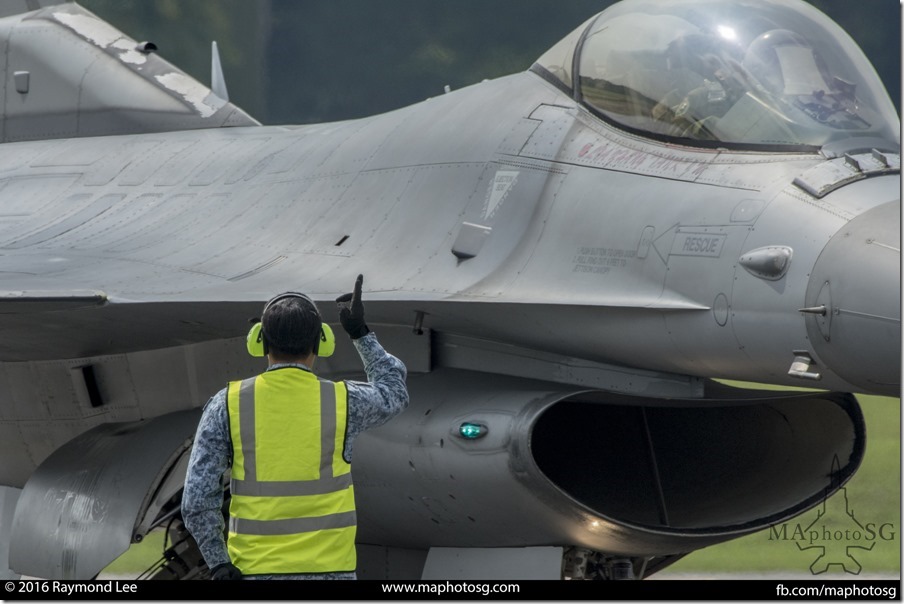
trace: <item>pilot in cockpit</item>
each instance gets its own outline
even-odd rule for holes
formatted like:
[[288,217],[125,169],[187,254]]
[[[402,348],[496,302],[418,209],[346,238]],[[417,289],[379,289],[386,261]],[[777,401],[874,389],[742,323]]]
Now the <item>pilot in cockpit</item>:
[[[809,120],[836,129],[861,129],[869,126],[858,114],[854,85],[832,74],[820,54],[799,34],[788,30],[774,29],[759,35],[746,49],[719,36],[699,33],[682,36],[670,43],[665,53],[667,72],[673,78],[674,86],[651,111],[653,119],[668,124],[667,135],[702,140],[723,139],[726,129],[741,123],[737,114],[747,112],[764,113],[756,127],[770,129],[776,139],[786,138],[787,123],[803,124]],[[753,104],[748,100],[738,103],[746,97],[759,100]],[[774,116],[763,121],[769,112]],[[722,121],[728,115],[730,122]]]
[[[840,29],[831,27],[815,14],[805,15],[780,3],[724,3],[725,11],[694,10],[695,0],[678,3],[626,3],[623,10],[605,11],[542,57],[536,66],[602,119],[642,135],[706,147],[715,146],[813,148],[854,137],[899,141],[900,120],[878,77],[856,45]],[[573,72],[560,68],[571,65]]]
[[669,134],[676,136],[691,136],[695,138],[712,138],[707,135],[708,126],[728,111],[745,92],[748,86],[739,72],[739,63],[742,57],[742,51],[737,45],[728,43],[718,36],[699,33],[681,36],[670,43],[665,53],[666,71],[673,79],[673,87],[652,110],[652,116],[655,120],[672,122]]

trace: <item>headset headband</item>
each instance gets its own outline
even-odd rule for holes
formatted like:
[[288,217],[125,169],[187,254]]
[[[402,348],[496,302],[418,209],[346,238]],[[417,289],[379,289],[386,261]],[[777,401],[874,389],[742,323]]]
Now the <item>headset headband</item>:
[[262,312],[262,317],[272,305],[281,300],[296,297],[294,298],[299,298],[307,302],[314,310],[318,317],[320,317],[320,313],[312,299],[308,296],[302,293],[289,291],[278,295],[267,302]]

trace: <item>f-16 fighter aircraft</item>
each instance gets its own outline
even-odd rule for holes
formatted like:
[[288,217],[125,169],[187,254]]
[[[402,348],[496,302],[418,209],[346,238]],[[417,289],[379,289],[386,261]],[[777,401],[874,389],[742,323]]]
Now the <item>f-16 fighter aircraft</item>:
[[[217,69],[210,89],[75,3],[61,3],[1,19],[0,136],[0,534],[12,574],[89,580],[153,529],[168,529],[170,550],[159,577],[201,578],[207,570],[181,522],[179,497],[202,403],[226,384],[264,369],[244,348],[248,322],[274,294],[289,290],[309,293],[328,321],[339,322],[334,300],[364,273],[368,324],[408,366],[409,410],[357,441],[355,464],[360,578],[631,578],[645,578],[688,553],[786,521],[816,506],[854,474],[864,455],[866,436],[856,393],[900,395],[900,120],[874,69],[845,31],[812,6],[793,0],[623,0],[585,22],[522,73],[486,81],[369,119],[303,126],[264,126],[229,101]],[[353,347],[341,339],[334,357],[318,360],[316,372],[330,379],[360,379],[364,373]],[[779,385],[777,392],[738,386],[738,381]]]

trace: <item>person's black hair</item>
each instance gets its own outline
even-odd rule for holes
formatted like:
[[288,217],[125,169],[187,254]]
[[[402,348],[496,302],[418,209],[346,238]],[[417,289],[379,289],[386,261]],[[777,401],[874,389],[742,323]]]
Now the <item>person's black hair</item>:
[[261,320],[263,333],[267,344],[268,351],[278,356],[304,357],[311,353],[320,336],[321,326],[322,321],[318,311],[311,303],[299,297],[292,296],[279,300],[268,306]]

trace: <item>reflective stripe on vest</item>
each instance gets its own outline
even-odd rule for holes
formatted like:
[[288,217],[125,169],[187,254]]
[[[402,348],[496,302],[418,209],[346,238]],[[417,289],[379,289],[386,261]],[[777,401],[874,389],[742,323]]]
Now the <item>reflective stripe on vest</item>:
[[344,384],[317,379],[313,374],[297,368],[286,368],[266,372],[257,377],[230,384],[226,394],[234,456],[231,484],[230,518],[227,545],[233,563],[245,574],[290,574],[350,571],[356,569],[355,548],[356,517],[350,465],[342,458],[347,422],[347,395]]

